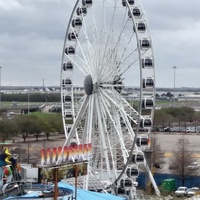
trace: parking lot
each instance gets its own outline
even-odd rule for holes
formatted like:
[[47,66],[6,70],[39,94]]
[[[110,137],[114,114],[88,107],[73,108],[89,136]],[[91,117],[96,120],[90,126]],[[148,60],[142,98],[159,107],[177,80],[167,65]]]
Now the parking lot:
[[[173,155],[173,151],[177,149],[177,143],[179,139],[183,138],[187,138],[189,142],[189,147],[192,152],[192,155],[195,161],[196,160],[200,165],[200,147],[199,142],[200,138],[200,134],[192,133],[188,133],[170,132],[170,134],[167,132],[161,132],[153,134],[153,137],[156,137],[160,145],[161,149],[164,153],[165,159],[165,164],[162,165],[162,169],[158,170],[161,172],[167,173],[171,173],[172,172],[169,168],[170,159]],[[200,173],[199,174],[200,176]]]

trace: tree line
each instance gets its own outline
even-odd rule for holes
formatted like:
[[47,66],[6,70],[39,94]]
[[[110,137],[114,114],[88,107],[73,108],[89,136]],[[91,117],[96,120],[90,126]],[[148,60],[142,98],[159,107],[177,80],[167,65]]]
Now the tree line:
[[19,102],[28,102],[26,101],[35,102],[60,102],[61,100],[60,93],[34,93],[29,92],[25,93],[21,93],[17,94],[13,93],[11,94],[1,93],[1,101],[6,101],[10,102],[14,101]]
[[[37,138],[44,132],[47,136],[51,132],[63,132],[62,120],[61,113],[57,114],[49,113],[51,114],[44,113],[39,114],[41,115],[33,115],[35,114],[27,115],[17,115],[10,120],[6,116],[2,116],[2,119],[0,125],[0,136],[2,141],[12,138],[14,136],[21,135],[25,141],[28,135],[33,135]],[[200,124],[200,112],[195,111],[193,108],[187,107],[179,107],[181,108],[173,107],[167,108],[162,108],[158,110],[155,110],[154,118],[153,122],[155,127],[161,127],[163,128],[167,126],[170,127],[175,125],[179,125],[179,130],[183,125],[185,128],[189,125],[192,125],[196,127]],[[43,116],[46,114],[46,117]]]
[[40,135],[42,134],[42,133],[46,135],[47,140],[48,140],[51,133],[55,133],[55,132],[59,133],[63,133],[63,128],[61,114],[57,114],[53,113],[49,114],[43,113],[39,113],[32,114],[32,113],[28,115],[17,115],[12,118],[13,119],[8,119],[7,117],[3,116],[0,124],[0,139],[3,143],[7,140],[13,140],[13,141],[20,136],[21,138],[22,136],[24,143],[28,137],[35,137],[37,141],[38,140]]
[[174,107],[162,108],[158,110],[155,110],[154,118],[153,123],[154,123],[154,127],[162,127],[162,128],[174,126],[175,125],[179,127],[179,132],[181,129],[181,127],[184,127],[186,129],[188,125],[191,125],[195,127],[195,131],[198,125],[200,125],[200,113],[199,111],[195,111],[193,108],[184,106],[182,107]]

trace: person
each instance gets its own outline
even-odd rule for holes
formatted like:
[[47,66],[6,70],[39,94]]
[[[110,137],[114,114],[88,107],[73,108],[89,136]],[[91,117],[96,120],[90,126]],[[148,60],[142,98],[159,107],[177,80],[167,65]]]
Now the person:
[[3,184],[4,186],[7,182],[7,179],[5,175],[3,177]]

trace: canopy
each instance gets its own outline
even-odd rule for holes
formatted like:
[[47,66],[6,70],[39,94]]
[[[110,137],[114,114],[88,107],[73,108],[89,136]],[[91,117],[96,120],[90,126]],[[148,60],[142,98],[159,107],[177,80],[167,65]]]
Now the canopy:
[[[127,198],[123,197],[116,196],[111,194],[102,193],[90,191],[85,190],[81,189],[78,188],[77,191],[77,200],[127,200]],[[62,187],[66,188],[66,187],[74,191],[75,193],[75,187],[64,182],[59,182],[59,187]]]
[[[77,200],[127,200],[127,198],[123,197],[119,197],[111,194],[101,193],[89,191],[77,188]],[[36,198],[40,199],[38,191],[37,192],[33,192],[22,196],[18,196],[17,198],[13,196],[11,197],[6,198],[5,200],[20,199],[24,199],[24,198],[28,199],[29,198],[31,199]],[[75,187],[64,182],[59,182],[58,185],[59,188],[68,189],[73,191],[74,194],[75,192]]]

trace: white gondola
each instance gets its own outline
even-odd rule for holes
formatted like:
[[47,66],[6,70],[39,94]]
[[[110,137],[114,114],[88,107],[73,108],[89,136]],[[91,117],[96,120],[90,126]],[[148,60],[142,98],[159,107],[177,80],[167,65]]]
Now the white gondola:
[[140,128],[145,129],[150,129],[152,126],[152,120],[150,118],[146,118],[144,117],[140,119]]
[[92,4],[92,0],[82,0],[82,5],[85,6],[91,6]]
[[152,57],[145,57],[143,58],[142,59],[142,67],[145,68],[152,68],[154,65]]
[[79,16],[86,16],[87,14],[87,8],[85,7],[78,7],[76,10],[76,14]]
[[64,71],[69,70],[73,70],[73,65],[69,60],[67,63],[63,63],[63,69]]
[[140,140],[140,145],[142,148],[146,148],[149,147],[149,140],[150,140],[148,135],[141,135]]
[[142,135],[138,134],[140,135],[137,137],[137,146],[140,147],[145,148],[149,147],[149,138],[148,134]]
[[72,83],[71,79],[69,78],[65,78],[67,79],[63,79],[63,85],[71,85]]
[[65,114],[65,120],[72,120],[73,118],[72,112],[68,111],[66,111]]
[[78,38],[78,34],[73,32],[69,32],[71,33],[68,33],[68,38],[70,41],[75,40]]
[[153,89],[154,87],[154,79],[151,77],[147,77],[143,79],[143,89]]
[[140,139],[141,147],[148,147],[149,141],[149,140],[148,136],[144,137],[146,136],[142,136]]
[[[128,0],[129,5],[134,5],[134,0]],[[126,0],[122,0],[122,5],[125,6],[126,6]]]
[[140,46],[141,50],[146,50],[150,48],[151,48],[151,42],[149,38],[142,38],[140,41]]
[[79,18],[75,18],[77,19],[73,19],[72,22],[72,26],[75,27],[81,27],[82,25],[82,20]]
[[142,33],[141,32],[143,33],[144,32],[146,31],[146,23],[144,22],[137,22],[137,28],[138,32]]
[[141,12],[139,8],[135,7],[136,8],[133,8],[132,12],[134,17],[136,18],[140,18],[141,16]]
[[133,185],[133,183],[131,179],[129,178],[124,178],[126,179],[122,179],[120,180],[120,184],[121,188],[126,188],[127,189],[132,187]]
[[126,171],[126,175],[130,178],[135,178],[139,176],[139,170],[137,165],[133,165],[129,167],[128,167]]
[[144,156],[142,152],[134,152],[132,156],[132,163],[139,164],[143,164],[144,162]]
[[125,188],[119,187],[118,188],[118,194],[125,194],[126,192]]
[[138,7],[134,7],[131,11],[131,12],[129,10],[128,13],[129,18],[133,18],[132,17],[131,13],[132,11],[132,13],[134,17],[134,18],[138,19],[141,18],[141,12],[139,8]]
[[75,54],[75,48],[72,46],[68,46],[70,47],[66,47],[65,52],[67,55],[74,54]]
[[68,96],[63,96],[63,103],[71,103],[72,101],[72,99],[70,95],[66,95]]
[[153,98],[143,98],[142,101],[142,109],[152,109],[154,106],[154,102]]

